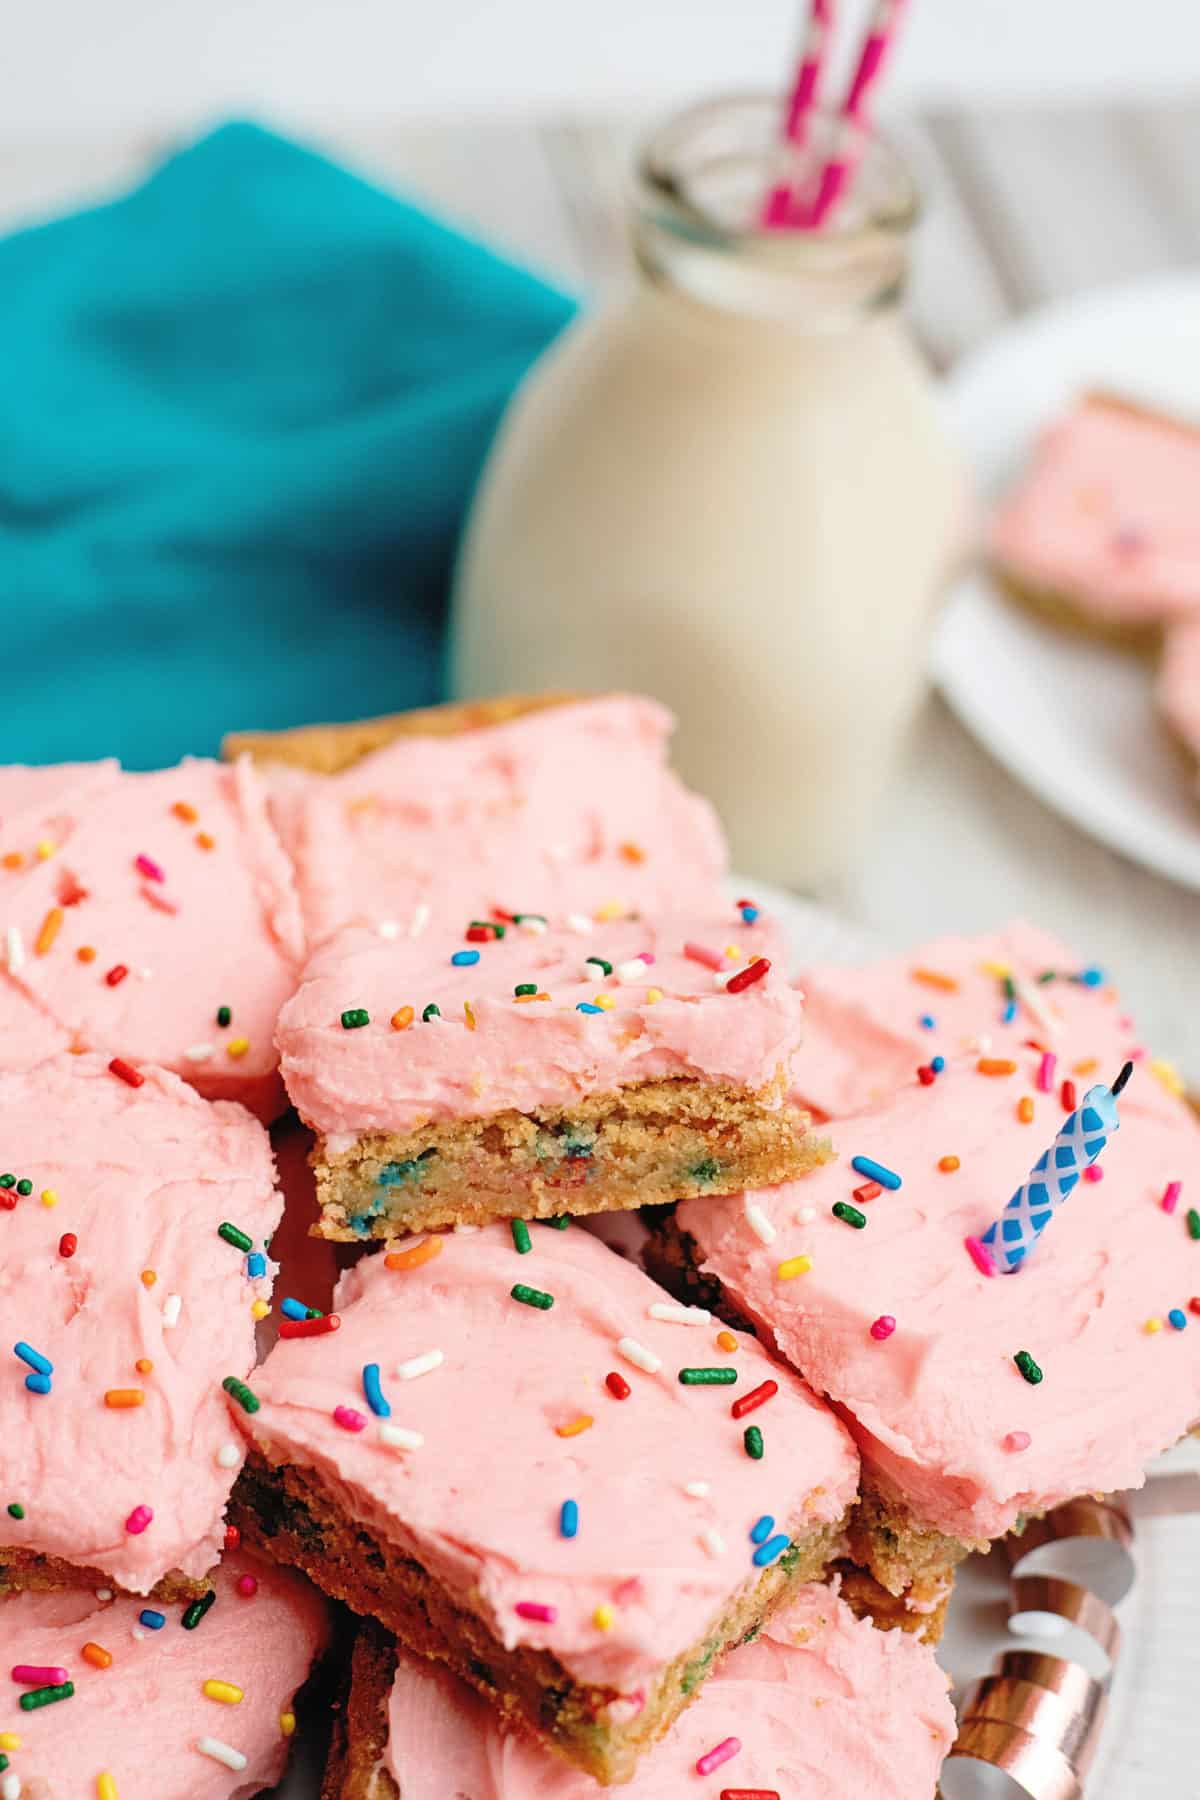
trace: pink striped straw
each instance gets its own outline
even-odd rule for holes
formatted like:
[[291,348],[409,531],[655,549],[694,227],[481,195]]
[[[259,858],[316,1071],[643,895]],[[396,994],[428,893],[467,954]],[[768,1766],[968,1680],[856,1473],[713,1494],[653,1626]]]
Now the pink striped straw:
[[879,0],[842,108],[837,152],[822,168],[815,198],[807,216],[799,222],[807,229],[818,230],[825,223],[851,182],[860,160],[868,128],[868,102],[882,72],[908,0]]
[[[795,78],[786,106],[783,135],[786,142],[797,146],[803,142],[809,114],[817,100],[829,42],[833,34],[835,19],[835,0],[810,0],[810,14]],[[793,193],[788,183],[780,183],[772,190],[763,209],[762,224],[768,228],[786,227],[793,222]]]

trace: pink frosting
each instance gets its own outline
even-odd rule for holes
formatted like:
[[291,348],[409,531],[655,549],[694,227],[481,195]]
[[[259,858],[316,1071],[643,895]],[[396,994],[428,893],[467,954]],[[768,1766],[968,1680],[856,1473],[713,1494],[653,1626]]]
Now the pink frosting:
[[709,803],[689,793],[667,767],[667,743],[674,723],[668,711],[646,698],[615,695],[530,713],[505,724],[442,737],[404,737],[334,776],[312,776],[284,768],[271,772],[273,816],[295,866],[310,943],[317,944],[348,923],[406,922],[421,902],[458,920],[499,905],[508,910],[660,910],[685,898],[715,898],[726,861],[722,833]]
[[[242,1098],[268,1116],[283,1103],[272,1036],[279,1007],[293,990],[303,951],[302,927],[287,862],[266,816],[265,791],[252,767],[188,760],[175,769],[149,774],[122,773],[114,763],[47,769],[0,770],[0,1068],[21,1068],[68,1048],[90,1047],[173,1069],[210,1098]],[[42,954],[37,949],[47,918],[58,910],[63,914],[57,933]],[[222,1004],[233,1011],[227,1030],[215,1024]],[[196,819],[181,819],[171,810],[178,802],[194,810]],[[213,839],[210,849],[196,841],[201,832]],[[91,960],[79,961],[80,949],[95,951]],[[110,970],[128,970],[110,983]]]
[[1196,617],[1172,626],[1166,634],[1158,686],[1159,705],[1168,724],[1187,747],[1200,759],[1200,612]]
[[[825,965],[803,970],[797,980],[805,995],[805,1037],[793,1061],[794,1098],[826,1118],[847,1116],[878,1104],[911,1083],[916,1069],[938,1054],[953,1060],[988,1040],[988,1055],[1008,1058],[1033,1039],[1058,1057],[1057,1077],[1074,1076],[1077,1064],[1088,1062],[1113,1073],[1138,1046],[1137,1030],[1111,985],[1059,979],[1042,985],[1036,977],[1049,970],[1066,977],[1086,970],[1086,959],[1050,934],[1017,920],[998,931],[972,938],[946,937],[897,955],[859,966]],[[1129,1091],[1129,1104],[1172,1112],[1178,1104],[1150,1077]],[[1018,986],[1018,1004],[1012,1019],[1006,1022],[1007,999],[1001,971],[1009,973]],[[953,981],[952,992],[921,977],[933,975]],[[933,1028],[922,1026],[922,1018],[933,1018]]]
[[[811,1584],[750,1643],[737,1649],[715,1670],[698,1701],[678,1718],[665,1738],[642,1758],[634,1779],[620,1791],[632,1800],[712,1800],[724,1787],[767,1787],[804,1800],[932,1800],[942,1762],[956,1731],[944,1677],[928,1648],[902,1632],[881,1632],[857,1618],[831,1588]],[[525,1740],[504,1734],[487,1703],[446,1672],[402,1654],[389,1705],[389,1738],[384,1762],[407,1800],[592,1800],[597,1788],[590,1778]],[[695,1764],[732,1736],[741,1744],[736,1755],[702,1779]]]
[[[181,1630],[182,1606],[163,1605],[166,1624],[157,1631],[138,1624],[145,1602],[120,1598],[105,1603],[84,1590],[20,1595],[0,1603],[5,1665],[0,1671],[0,1731],[17,1733],[22,1747],[9,1753],[11,1773],[19,1777],[27,1800],[69,1800],[97,1794],[97,1776],[111,1774],[120,1800],[241,1800],[277,1783],[287,1762],[288,1741],[280,1722],[329,1636],[324,1602],[301,1577],[233,1552],[212,1575],[216,1601],[195,1629]],[[12,1662],[64,1667],[76,1691],[67,1701],[29,1713],[18,1708],[22,1688],[8,1679]],[[246,1768],[237,1773],[196,1749],[196,1741],[209,1736],[246,1756]],[[201,1690],[212,1679],[243,1689],[241,1701],[231,1705],[209,1698]],[[88,1642],[110,1652],[112,1665],[100,1669],[79,1654]],[[258,1582],[253,1598],[240,1596],[236,1583],[244,1575]]]
[[1200,479],[1200,434],[1166,417],[1133,410],[1094,396],[1083,399],[1041,435],[1030,468],[1001,506],[992,527],[992,554],[1018,579],[1057,591],[1105,623],[1151,624],[1194,610],[1200,597],[1200,528],[1193,498]]
[[[141,1594],[176,1568],[198,1579],[218,1560],[226,1500],[238,1467],[217,1462],[222,1447],[236,1445],[220,1386],[223,1377],[247,1375],[254,1363],[253,1300],[270,1298],[270,1279],[249,1280],[243,1254],[216,1235],[222,1221],[231,1221],[262,1247],[281,1214],[267,1133],[241,1106],[205,1102],[169,1073],[149,1071],[136,1089],[112,1075],[100,1056],[58,1058],[26,1073],[0,1074],[1,1170],[32,1181],[32,1192],[0,1212],[0,1312],[6,1336],[0,1347],[0,1442],[4,1443],[1,1503],[24,1506],[22,1520],[0,1513],[0,1542],[100,1569],[119,1585]],[[13,1341],[24,1341],[55,1366],[49,1395],[26,1390],[27,1365],[12,1353]],[[141,1389],[145,1403],[117,1411],[104,1403],[108,1390]],[[138,1507],[150,1507],[153,1518],[141,1532],[126,1527]],[[59,1249],[64,1233],[78,1241],[70,1257]],[[154,1363],[150,1373],[135,1369],[140,1358]]]
[[[963,1245],[998,1216],[1066,1117],[1057,1097],[1035,1092],[1036,1055],[1021,1051],[1017,1075],[991,1078],[964,1068],[948,1073],[931,1088],[910,1087],[883,1108],[846,1122],[833,1133],[840,1158],[799,1182],[752,1196],[778,1234],[768,1246],[750,1229],[740,1200],[684,1202],[678,1221],[699,1243],[703,1261],[793,1364],[849,1418],[867,1468],[906,1498],[919,1518],[966,1540],[997,1537],[1023,1513],[1049,1508],[1080,1493],[1140,1486],[1146,1461],[1180,1436],[1200,1413],[1200,1321],[1186,1311],[1198,1284],[1184,1211],[1200,1204],[1200,1130],[1182,1108],[1168,1118],[1133,1105],[1139,1074],[1120,1101],[1121,1124],[1102,1154],[1103,1180],[1083,1183],[1056,1213],[1026,1266],[1014,1275],[989,1279],[979,1273]],[[849,1166],[856,1154],[872,1158],[901,1175],[903,1186],[862,1203],[868,1225],[857,1231],[830,1212],[867,1178]],[[779,1263],[802,1252],[812,1256],[812,1270],[795,1280],[779,1280]],[[1012,1360],[1027,1349],[1045,1373],[1041,1385],[1028,1385]],[[1170,1182],[1183,1183],[1177,1211],[1168,1215],[1159,1204]],[[886,1314],[897,1322],[884,1341],[871,1337],[870,1324]],[[1016,1102],[1034,1096],[1034,1122],[1019,1122]],[[1166,1321],[1169,1309],[1182,1308],[1189,1327],[1179,1332]],[[1029,1433],[1029,1447],[1015,1452],[1006,1441],[1012,1433]],[[937,1167],[946,1154],[961,1158],[953,1174]]]
[[[349,1140],[366,1130],[409,1131],[430,1120],[486,1116],[502,1109],[568,1105],[585,1096],[657,1078],[684,1076],[762,1089],[784,1070],[801,1033],[802,998],[787,982],[775,930],[762,920],[747,926],[731,907],[700,914],[605,922],[582,934],[559,924],[538,934],[510,924],[503,940],[474,945],[464,942],[465,918],[433,924],[420,938],[383,939],[365,928],[351,928],[314,956],[299,992],[280,1014],[278,1038],[288,1092],[306,1120],[329,1138]],[[739,993],[718,992],[714,970],[684,954],[683,944],[697,941],[721,955],[728,975],[762,953],[774,961],[767,975]],[[344,1010],[366,1008],[370,1026],[347,1030],[339,1023]],[[550,1000],[516,1003],[514,989],[532,981]],[[406,1004],[414,1009],[413,1025],[394,1030],[389,1019]],[[610,1012],[580,1013],[578,1003],[596,1004],[597,994],[613,1004]],[[611,963],[612,976],[583,967],[590,955]],[[451,966],[452,954],[463,951],[480,956],[470,967]],[[441,1017],[423,1025],[421,1013],[429,1001],[441,1007]],[[638,965],[641,951],[654,961]]]
[[[262,1408],[237,1420],[272,1459],[315,1468],[350,1516],[420,1560],[458,1600],[480,1613],[503,1644],[547,1647],[581,1680],[631,1693],[704,1635],[728,1603],[757,1579],[748,1531],[768,1511],[784,1533],[839,1519],[856,1492],[857,1461],[846,1431],[799,1379],[744,1336],[732,1356],[715,1346],[716,1324],[661,1322],[648,1309],[667,1298],[646,1276],[585,1233],[532,1225],[533,1251],[518,1255],[506,1224],[444,1236],[441,1254],[416,1269],[390,1270],[382,1254],[367,1257],[341,1280],[338,1331],[318,1338],[282,1340],[254,1379]],[[393,1425],[422,1434],[419,1449],[389,1447],[365,1403],[362,1370],[378,1363]],[[752,1416],[766,1440],[763,1460],[748,1457],[730,1403],[770,1377],[780,1391]],[[684,1387],[677,1378],[680,1367],[718,1364],[737,1370],[736,1386]],[[646,1374],[617,1348],[628,1336],[662,1360],[659,1371]],[[442,1365],[414,1379],[401,1379],[397,1366],[431,1350],[443,1352]],[[553,1294],[553,1307],[540,1311],[510,1297],[514,1282]],[[570,1498],[580,1508],[577,1537],[559,1535],[560,1508]],[[334,1409],[347,1407],[366,1417],[366,1429],[353,1432],[335,1422]],[[633,1392],[617,1400],[604,1384],[610,1370],[623,1374]],[[551,1608],[551,1619],[523,1617],[517,1607]],[[595,1422],[573,1436],[558,1431],[585,1416]],[[594,1622],[600,1605],[614,1609],[610,1630]],[[702,1496],[684,1492],[695,1481],[708,1484]]]

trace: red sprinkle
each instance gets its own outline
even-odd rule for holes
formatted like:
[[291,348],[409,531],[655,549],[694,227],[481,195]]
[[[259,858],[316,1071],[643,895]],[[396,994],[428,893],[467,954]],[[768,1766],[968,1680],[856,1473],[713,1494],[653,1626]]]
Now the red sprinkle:
[[225,1526],[224,1544],[225,1550],[237,1550],[241,1544],[241,1535],[240,1528],[233,1524]]
[[918,1079],[921,1085],[928,1086],[933,1085],[936,1079],[936,1075],[931,1066],[924,1065],[917,1068],[917,1073]]
[[869,1202],[879,1196],[882,1191],[881,1183],[869,1181],[852,1190],[854,1198],[861,1203]]
[[279,1324],[279,1335],[281,1339],[309,1338],[334,1332],[340,1328],[340,1316],[336,1314],[329,1314],[319,1318],[297,1320],[282,1318]]
[[774,1380],[768,1379],[752,1390],[732,1403],[731,1416],[735,1419],[739,1419],[760,1407],[772,1398],[778,1391],[778,1384]]
[[107,972],[104,979],[107,985],[114,988],[120,984],[127,976],[129,972],[126,965],[117,964]]
[[870,1328],[870,1336],[877,1341],[884,1341],[892,1335],[896,1327],[896,1319],[890,1315],[880,1315],[875,1319]]
[[109,1071],[132,1088],[139,1088],[144,1082],[145,1077],[122,1058],[113,1058],[108,1065]]
[[1061,1083],[1061,1103],[1065,1111],[1069,1112],[1074,1110],[1076,1106],[1076,1089],[1073,1081],[1068,1078]]
[[69,1258],[75,1255],[77,1248],[77,1236],[73,1233],[64,1233],[60,1238],[58,1248],[59,1255],[63,1258]]
[[764,977],[771,968],[770,959],[759,957],[735,974],[726,984],[726,991],[730,993],[741,992]]
[[718,1800],[782,1800],[779,1791],[760,1788],[726,1788],[721,1790]]
[[256,1577],[247,1573],[239,1577],[236,1584],[236,1591],[245,1598],[253,1597],[258,1591],[258,1582]]
[[18,1196],[15,1188],[0,1189],[0,1209],[12,1211],[17,1207]]
[[1200,1316],[1200,1297],[1193,1296],[1188,1302],[1189,1310],[1195,1315]]
[[492,941],[494,934],[491,930],[483,926],[473,926],[468,928],[465,935],[466,941],[475,943]]
[[627,1399],[631,1393],[631,1386],[619,1372],[613,1371],[606,1375],[606,1386],[608,1390],[616,1399],[621,1400]]

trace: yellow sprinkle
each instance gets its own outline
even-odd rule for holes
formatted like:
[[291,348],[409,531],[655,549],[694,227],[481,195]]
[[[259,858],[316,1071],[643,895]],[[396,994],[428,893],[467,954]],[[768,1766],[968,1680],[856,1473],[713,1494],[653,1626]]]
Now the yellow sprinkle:
[[56,1190],[49,1188],[41,1191],[41,1202],[46,1208],[51,1208],[57,1205],[59,1197]]
[[1143,1328],[1146,1333],[1152,1335],[1162,1331],[1162,1319],[1158,1317],[1152,1317],[1146,1320]]
[[1150,1072],[1165,1090],[1173,1096],[1180,1097],[1185,1093],[1185,1083],[1178,1071],[1170,1061],[1163,1059],[1153,1059],[1148,1065]]
[[289,1737],[294,1734],[296,1726],[296,1719],[293,1712],[284,1712],[279,1715],[279,1723],[282,1735]]
[[1029,1096],[1023,1096],[1017,1105],[1017,1116],[1020,1122],[1027,1124],[1033,1121],[1035,1114],[1035,1107],[1034,1100]]
[[593,1417],[585,1414],[579,1416],[568,1424],[556,1427],[556,1434],[563,1438],[569,1438],[580,1434],[590,1428],[594,1422]]
[[96,1786],[97,1800],[118,1800],[118,1791],[114,1777],[109,1772],[105,1772],[96,1777]]
[[1012,976],[1013,972],[1011,966],[997,961],[986,961],[980,965],[983,972],[998,980],[1003,980]]
[[601,1604],[594,1610],[593,1621],[597,1629],[604,1631],[611,1630],[615,1619],[615,1614],[613,1608],[606,1604]]
[[598,907],[594,915],[595,919],[600,922],[608,921],[622,916],[625,910],[623,902],[616,900],[611,900]]
[[736,945],[730,944],[725,947],[724,953],[726,957],[732,960],[740,960],[742,955],[741,949]]
[[236,1060],[244,1056],[249,1050],[249,1040],[242,1036],[231,1041],[226,1048],[227,1056]]
[[657,987],[651,987],[646,991],[645,999],[647,1004],[655,1004],[663,998],[663,990]]
[[813,1265],[811,1256],[804,1254],[800,1254],[781,1262],[777,1268],[777,1278],[784,1280],[788,1280],[809,1272]]
[[474,1013],[470,1003],[464,1000],[464,1012],[467,1028],[471,1031],[476,1030],[476,1022]]
[[19,1734],[12,1732],[0,1732],[0,1751],[9,1752],[19,1750],[22,1745],[22,1740]]
[[738,1340],[732,1332],[727,1330],[722,1330],[717,1334],[716,1343],[719,1348],[729,1353],[735,1352],[738,1347]]
[[269,1302],[259,1299],[253,1302],[251,1309],[252,1317],[256,1320],[260,1320],[266,1317],[270,1310]]
[[157,1272],[151,1269],[146,1269],[141,1272],[141,1281],[146,1288],[152,1287],[157,1282]]
[[240,1703],[243,1698],[243,1689],[235,1684],[221,1680],[211,1679],[203,1682],[202,1691],[206,1697],[224,1704],[231,1705]]
[[47,860],[55,854],[57,846],[52,840],[40,840],[36,846],[36,853],[39,859],[43,861]]
[[62,907],[54,907],[47,912],[40,928],[34,947],[35,954],[39,956],[47,954],[54,942],[62,926],[65,915]]
[[615,1004],[612,996],[606,993],[597,993],[594,997],[594,1003],[603,1010],[611,1010]]

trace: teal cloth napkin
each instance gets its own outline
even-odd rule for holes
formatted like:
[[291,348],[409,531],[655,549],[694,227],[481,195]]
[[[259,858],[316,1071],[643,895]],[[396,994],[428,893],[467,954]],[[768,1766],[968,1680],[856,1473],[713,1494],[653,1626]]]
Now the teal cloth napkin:
[[214,751],[224,730],[360,717],[439,699],[446,592],[456,537],[473,483],[504,403],[526,368],[571,316],[572,301],[484,248],[309,151],[249,124],[228,124],[168,160],[128,197],[0,240],[0,599],[7,667],[0,704],[0,760],[36,762],[114,754],[135,768]]

